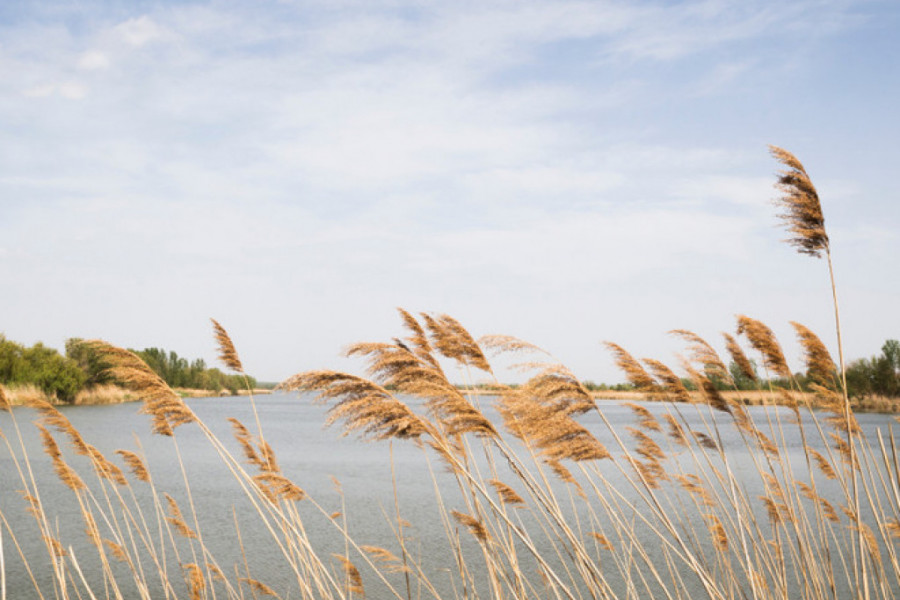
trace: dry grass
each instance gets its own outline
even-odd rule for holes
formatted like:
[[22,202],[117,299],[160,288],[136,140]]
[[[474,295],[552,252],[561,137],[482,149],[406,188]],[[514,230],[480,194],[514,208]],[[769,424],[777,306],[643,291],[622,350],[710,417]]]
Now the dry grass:
[[[729,402],[733,402],[751,406],[776,406],[784,403],[783,395],[779,391],[763,390],[722,390],[721,395]],[[637,391],[597,391],[591,392],[592,397],[599,400],[649,401],[647,402],[659,401],[672,402],[671,397],[660,397],[656,395]],[[797,401],[808,402],[813,406],[817,406],[817,395],[811,392],[796,392],[791,392]],[[688,391],[690,402],[695,403],[701,403],[705,399],[702,391]]]
[[58,400],[53,396],[49,396],[39,388],[32,384],[26,384],[22,385],[12,385],[8,387],[0,386],[4,390],[4,394],[9,404],[13,406],[23,406],[36,399],[43,400],[52,404],[58,403]]
[[851,406],[855,412],[867,412],[895,414],[900,413],[900,398],[875,395],[864,396],[864,397],[851,399]]
[[110,385],[98,385],[83,389],[77,394],[73,404],[78,405],[92,405],[115,404],[137,401],[138,397],[134,394],[119,386],[108,384]]

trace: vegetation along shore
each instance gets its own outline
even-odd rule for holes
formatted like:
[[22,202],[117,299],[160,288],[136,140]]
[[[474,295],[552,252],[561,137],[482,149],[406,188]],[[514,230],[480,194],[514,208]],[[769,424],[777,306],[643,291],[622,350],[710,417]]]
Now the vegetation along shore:
[[[79,338],[71,338],[66,341],[64,354],[39,342],[29,347],[8,339],[0,332],[0,386],[4,387],[11,403],[15,405],[24,404],[30,398],[40,398],[54,404],[111,404],[138,400],[137,396],[110,375],[92,348]],[[246,394],[248,387],[258,394],[268,393],[275,384],[261,385],[252,377],[224,373],[218,368],[209,368],[203,359],[189,360],[181,357],[175,352],[157,348],[147,348],[133,351],[165,382],[183,396],[194,397]]]
[[[54,404],[111,404],[140,400],[137,396],[105,374],[96,356],[77,338],[67,340],[64,355],[40,343],[30,347],[8,340],[0,333],[0,381],[12,405],[22,405],[30,398],[40,398]],[[879,355],[850,362],[846,373],[849,397],[854,410],[862,412],[900,412],[900,342],[892,339],[885,342]],[[156,348],[148,348],[134,353],[182,397],[210,397],[248,393],[242,377],[226,374],[216,368],[208,368],[202,359],[188,361],[174,352]],[[782,391],[796,385],[795,393],[804,394],[811,406],[817,406],[817,395],[812,388],[814,381],[808,372],[793,373],[791,380],[775,377],[761,385],[757,366],[751,362],[753,378],[745,376],[735,361],[728,364],[728,379],[713,376],[712,381],[719,391],[735,401],[749,405],[782,404]],[[585,381],[584,386],[596,399],[659,400],[660,395],[639,390],[631,383],[601,384]],[[487,395],[498,394],[504,388],[491,384],[483,384],[470,387],[469,393]],[[275,384],[259,384],[253,377],[248,377],[250,388],[257,396],[270,393]],[[688,391],[691,402],[701,401],[701,395],[691,378],[683,377],[681,381]]]

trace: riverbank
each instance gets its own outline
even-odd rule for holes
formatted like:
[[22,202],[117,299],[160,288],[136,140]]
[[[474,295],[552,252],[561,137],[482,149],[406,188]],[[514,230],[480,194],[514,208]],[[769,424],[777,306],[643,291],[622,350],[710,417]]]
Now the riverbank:
[[[71,403],[60,401],[56,396],[46,394],[39,387],[29,384],[25,385],[8,387],[2,386],[5,395],[10,404],[14,406],[20,406],[28,404],[32,400],[42,400],[54,405],[107,405],[138,401],[141,399],[131,391],[115,385],[100,385],[82,389]],[[229,396],[234,395],[228,390],[217,391],[186,388],[176,388],[173,390],[182,397],[192,398]],[[253,396],[271,394],[273,390],[265,389],[253,389]],[[246,396],[251,393],[246,390],[240,390],[237,395]]]
[[[61,402],[54,396],[49,396],[34,385],[24,385],[10,388],[2,386],[8,400],[13,406],[26,405],[30,399],[40,399],[55,405],[103,405],[139,401],[138,397],[130,391],[115,385],[100,385],[80,391],[72,403]],[[770,406],[782,404],[780,392],[754,390],[752,391],[724,391],[720,392],[725,399],[748,406]],[[855,412],[883,413],[900,413],[900,398],[880,396],[869,396],[851,399],[851,406]],[[641,392],[629,391],[605,390],[592,392],[592,397],[597,400],[628,401],[666,401]],[[204,398],[233,396],[229,390],[216,391],[187,388],[173,388],[183,398]],[[815,394],[807,392],[793,392],[794,397],[802,404],[818,405]],[[497,395],[497,391],[488,389],[470,389],[464,393],[482,396]],[[258,388],[251,391],[254,396],[270,395],[274,390]],[[699,403],[703,401],[700,391],[690,392],[693,401]],[[247,390],[239,390],[237,396],[247,396],[251,393]]]
[[[174,391],[183,397],[198,398],[208,397],[239,396],[249,396],[251,392],[247,390],[238,390],[235,395],[228,390],[223,390],[217,391],[200,389],[184,388],[174,388]],[[251,391],[252,395],[257,396],[271,394],[274,390],[258,388]]]
[[[781,391],[764,391],[760,390],[742,391],[732,391],[719,392],[725,399],[748,406],[771,406],[784,404]],[[900,398],[872,395],[864,397],[851,399],[851,406],[854,412],[885,413],[900,413]],[[667,401],[667,399],[658,399],[644,393],[633,391],[600,391],[592,393],[592,397],[599,400],[603,399],[627,401]],[[809,392],[792,392],[792,397],[800,404],[816,407],[820,405],[816,394]],[[694,402],[703,402],[702,393],[693,390],[690,394]]]
[[[719,392],[725,399],[748,406],[771,406],[783,404],[783,399],[780,391],[768,391],[760,390],[738,391],[733,390]],[[873,395],[860,398],[851,398],[851,407],[855,412],[886,413],[900,413],[900,398]],[[634,391],[603,390],[591,392],[591,396],[596,400],[633,401],[671,401],[667,398],[658,398],[642,392]],[[793,397],[802,405],[808,404],[814,407],[820,405],[815,394],[810,392],[792,392]],[[483,396],[497,395],[498,391],[489,389],[465,390],[465,393]],[[693,390],[690,394],[693,402],[700,403],[704,401],[701,392]]]

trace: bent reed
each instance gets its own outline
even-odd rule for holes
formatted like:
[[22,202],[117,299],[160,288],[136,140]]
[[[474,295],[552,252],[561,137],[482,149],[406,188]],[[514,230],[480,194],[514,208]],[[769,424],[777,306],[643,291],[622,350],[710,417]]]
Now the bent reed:
[[[248,395],[254,423],[230,418],[231,439],[223,439],[134,354],[102,341],[85,341],[103,358],[108,372],[140,399],[155,433],[171,442],[184,485],[177,490],[160,489],[142,450],[120,449],[110,458],[92,446],[59,410],[36,396],[25,401],[38,417],[35,426],[50,464],[29,453],[28,436],[0,387],[6,472],[20,489],[21,505],[0,506],[0,600],[8,598],[4,555],[17,554],[31,582],[30,591],[37,598],[393,598],[638,599],[894,598],[900,590],[900,464],[892,430],[869,434],[851,411],[840,369],[821,340],[805,326],[793,322],[816,398],[800,392],[775,333],[763,322],[741,315],[734,334],[723,334],[725,354],[766,392],[780,395],[782,405],[748,408],[713,382],[734,382],[723,357],[709,341],[686,329],[671,332],[687,345],[680,367],[698,390],[690,394],[672,367],[652,358],[635,358],[621,344],[605,343],[630,383],[659,403],[623,403],[633,417],[632,426],[618,428],[576,375],[538,347],[509,336],[474,337],[452,316],[399,311],[404,333],[390,341],[352,344],[345,354],[366,360],[366,376],[327,370],[298,372],[279,387],[327,405],[327,424],[376,443],[404,446],[421,455],[434,481],[434,504],[444,536],[441,573],[430,570],[401,507],[403,491],[394,484],[394,507],[383,516],[391,535],[376,542],[360,538],[349,524],[345,506],[328,506],[279,465],[276,446],[266,439],[254,396]],[[179,442],[182,428],[192,428],[217,455],[242,497],[230,532],[203,527]],[[241,564],[220,564],[210,542],[215,535],[230,537],[240,549],[251,536],[263,540],[285,575],[277,583],[256,577],[245,556]],[[58,517],[33,473],[49,466],[75,500],[84,532],[64,539]],[[802,206],[788,213],[797,248],[810,255],[828,247],[820,216]],[[802,164],[784,150],[772,151],[792,171],[779,184],[792,190],[783,202],[811,202]],[[517,355],[528,378],[524,385],[506,387],[496,378],[492,361],[499,355]],[[27,556],[16,536],[26,513],[42,540],[44,556]],[[221,358],[230,369],[243,372],[238,354],[224,326],[212,321]],[[791,381],[789,389],[773,390],[752,370],[751,356],[769,373]],[[312,532],[327,530],[336,543],[324,549]],[[477,393],[485,377],[493,383],[493,397]],[[98,567],[88,574],[81,568],[89,551]],[[470,382],[462,388],[450,383],[449,371]]]

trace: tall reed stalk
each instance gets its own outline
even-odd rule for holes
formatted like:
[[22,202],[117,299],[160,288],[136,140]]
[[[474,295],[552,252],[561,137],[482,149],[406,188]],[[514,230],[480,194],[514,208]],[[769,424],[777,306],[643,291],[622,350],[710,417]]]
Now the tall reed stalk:
[[[829,238],[825,229],[823,213],[818,193],[801,162],[791,152],[775,146],[770,146],[771,154],[786,168],[779,172],[777,186],[783,194],[778,201],[784,212],[779,215],[792,235],[788,242],[797,248],[800,253],[819,258],[824,254],[828,268],[833,304],[844,408],[845,423],[852,464],[856,450],[853,435],[855,424],[851,411],[847,384],[838,299]],[[859,499],[855,472],[852,473],[852,483],[854,494],[854,510],[859,511]],[[864,577],[859,597],[869,599],[868,579]],[[863,534],[860,530],[858,537],[858,550],[861,558],[863,552]],[[865,574],[866,562],[861,561],[861,571]]]

